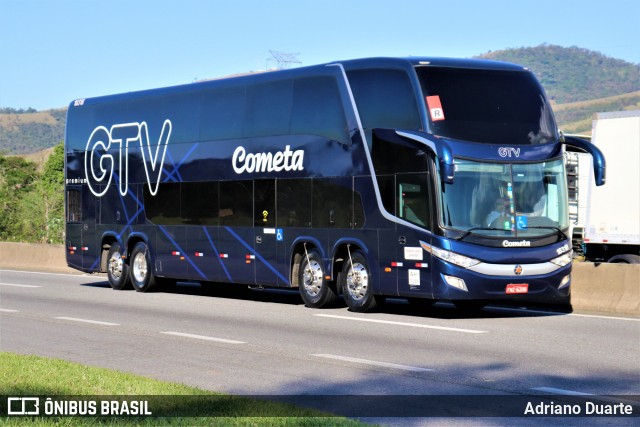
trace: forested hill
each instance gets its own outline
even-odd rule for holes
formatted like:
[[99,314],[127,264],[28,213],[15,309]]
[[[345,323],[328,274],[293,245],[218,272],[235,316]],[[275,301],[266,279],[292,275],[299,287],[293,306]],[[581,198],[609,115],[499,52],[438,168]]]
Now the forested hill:
[[625,94],[640,90],[640,64],[634,64],[621,60],[608,57],[598,52],[576,47],[565,47],[544,44],[536,47],[526,47],[489,52],[478,56],[480,58],[511,62],[525,66],[532,70],[542,84],[549,98],[559,104],[590,100]]
[[[640,109],[640,64],[634,64],[606,56],[600,53],[577,47],[564,47],[544,44],[536,47],[526,47],[489,52],[478,56],[482,58],[512,62],[528,67],[535,73],[553,102],[557,120],[562,130],[572,133],[590,133],[593,113],[619,110]],[[63,140],[66,112],[65,108],[37,112],[31,109],[0,108],[0,154],[23,154],[32,153],[55,146]]]
[[66,108],[43,111],[39,112],[31,108],[27,109],[0,108],[0,154],[28,154],[52,147],[60,143],[64,138],[64,132],[66,117]]

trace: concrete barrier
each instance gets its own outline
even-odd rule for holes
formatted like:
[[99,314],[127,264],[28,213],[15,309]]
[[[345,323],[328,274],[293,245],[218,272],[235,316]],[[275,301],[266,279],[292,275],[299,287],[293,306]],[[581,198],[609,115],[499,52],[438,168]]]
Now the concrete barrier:
[[48,271],[60,273],[73,273],[82,274],[81,272],[67,267],[64,246],[60,245],[53,245],[24,243],[0,242],[0,268],[5,269],[11,269],[37,271]]
[[574,310],[596,311],[598,312],[640,315],[640,264],[609,264],[605,263],[597,264],[585,262],[575,262],[572,271],[571,303]]
[[[571,305],[575,311],[587,311],[617,314],[640,315],[640,265],[618,264],[597,264],[582,262],[576,262],[573,267]],[[18,269],[82,274],[76,270],[68,268],[66,263],[64,246],[21,243],[14,243],[0,242],[0,269]]]

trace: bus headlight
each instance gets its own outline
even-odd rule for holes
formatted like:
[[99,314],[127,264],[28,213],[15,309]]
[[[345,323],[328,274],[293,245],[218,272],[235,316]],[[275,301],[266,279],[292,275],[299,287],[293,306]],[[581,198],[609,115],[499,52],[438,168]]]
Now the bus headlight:
[[550,262],[561,267],[563,267],[571,263],[573,251],[570,251],[558,257],[551,260]]
[[431,249],[431,253],[435,256],[443,260],[464,268],[468,268],[481,263],[478,260],[471,258],[449,251],[444,250],[433,246]]

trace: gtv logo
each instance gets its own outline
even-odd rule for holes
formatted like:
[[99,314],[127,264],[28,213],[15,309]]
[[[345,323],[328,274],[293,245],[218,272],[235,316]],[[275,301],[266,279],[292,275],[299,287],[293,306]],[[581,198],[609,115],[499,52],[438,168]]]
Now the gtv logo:
[[519,157],[520,153],[520,148],[508,147],[501,147],[498,149],[498,153],[502,158],[507,157],[511,158],[512,156],[515,157]]
[[[119,193],[126,196],[128,189],[129,155],[129,144],[139,143],[145,172],[151,195],[156,195],[162,172],[163,164],[172,129],[171,121],[167,119],[164,123],[154,152],[151,145],[146,122],[115,124],[109,129],[103,126],[96,127],[91,134],[86,145],[85,158],[85,174],[90,191],[97,197],[101,197],[107,192],[113,178],[115,163],[113,156],[109,152],[113,143],[118,145]],[[98,185],[104,185],[104,189],[100,189]]]

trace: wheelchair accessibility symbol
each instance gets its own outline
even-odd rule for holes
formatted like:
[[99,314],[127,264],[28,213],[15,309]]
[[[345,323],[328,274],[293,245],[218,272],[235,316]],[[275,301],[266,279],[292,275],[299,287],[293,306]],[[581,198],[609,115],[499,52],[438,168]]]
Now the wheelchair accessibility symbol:
[[528,228],[528,218],[525,216],[517,216],[517,229],[524,229]]
[[283,229],[279,229],[281,228],[277,229],[276,230],[276,240],[279,241],[283,241]]

